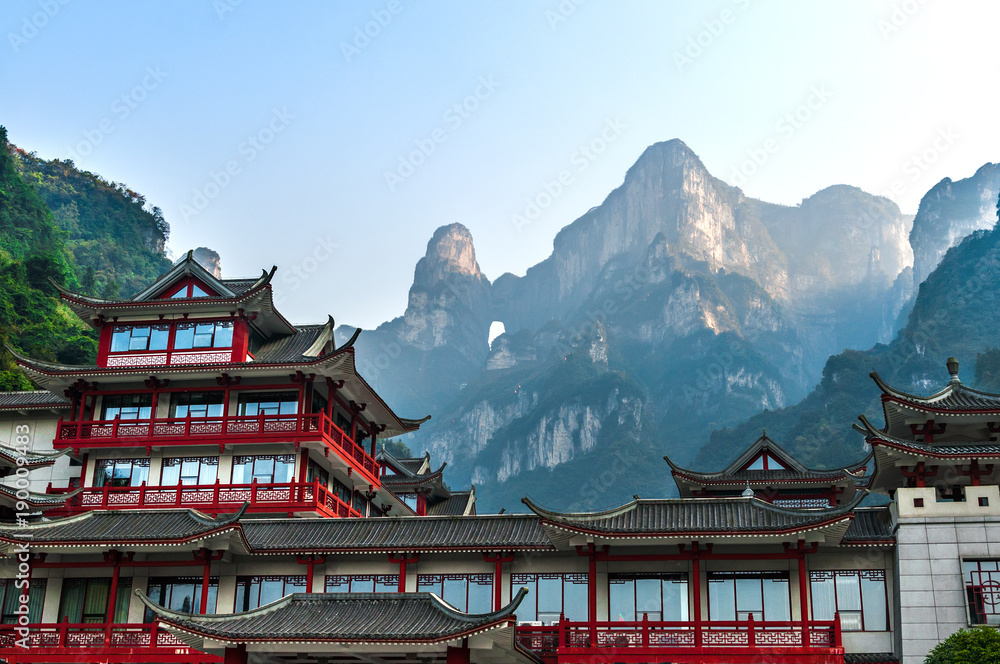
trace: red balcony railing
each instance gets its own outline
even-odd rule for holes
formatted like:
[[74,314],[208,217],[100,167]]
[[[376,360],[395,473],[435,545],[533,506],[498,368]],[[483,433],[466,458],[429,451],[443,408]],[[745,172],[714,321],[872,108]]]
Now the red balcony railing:
[[50,516],[74,514],[93,509],[138,509],[183,508],[195,509],[212,514],[236,512],[245,503],[249,503],[248,512],[261,513],[289,513],[314,512],[327,517],[359,517],[364,516],[316,480],[308,483],[273,483],[225,484],[165,486],[111,487],[87,487],[66,501],[65,505],[45,512]]
[[59,421],[54,445],[55,449],[94,447],[118,447],[213,444],[220,443],[261,443],[321,441],[349,464],[365,474],[367,479],[377,486],[379,473],[377,461],[323,413],[300,415],[273,415],[170,418],[135,420],[108,420],[75,422]]
[[843,663],[843,649],[839,621],[756,621],[752,619],[744,621],[678,622],[656,621],[620,621],[570,622],[564,620],[553,626],[518,626],[516,632],[518,644],[551,662],[574,662],[585,656],[591,661],[625,662],[662,661],[665,656],[670,662],[707,662],[712,661],[741,662],[761,661],[762,656],[770,657],[766,661],[782,661],[785,656],[791,661],[813,664]]
[[169,633],[153,624],[76,624],[63,622],[31,624],[24,626],[0,624],[0,658],[9,662],[115,662],[207,664],[216,664],[222,661],[221,657],[209,655],[188,646]]

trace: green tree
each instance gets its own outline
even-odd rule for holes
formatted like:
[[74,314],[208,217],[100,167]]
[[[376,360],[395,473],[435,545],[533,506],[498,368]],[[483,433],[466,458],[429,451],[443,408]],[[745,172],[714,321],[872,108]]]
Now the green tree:
[[925,664],[1000,664],[1000,632],[991,627],[978,627],[969,629],[961,629],[937,645],[928,655],[925,660]]

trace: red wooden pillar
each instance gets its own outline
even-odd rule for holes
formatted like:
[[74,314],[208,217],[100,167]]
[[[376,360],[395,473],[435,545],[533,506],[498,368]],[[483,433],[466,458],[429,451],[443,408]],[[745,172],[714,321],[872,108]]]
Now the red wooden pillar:
[[207,615],[207,606],[210,583],[211,562],[212,558],[210,551],[205,548],[201,548],[201,555],[204,561],[199,613],[202,615]]
[[[307,481],[308,464],[309,458],[309,453],[308,449],[301,449],[299,475],[298,481],[300,485],[297,489],[296,494],[298,496],[296,500],[303,502],[305,498],[305,490],[304,486]],[[292,492],[290,492],[290,499],[293,499]],[[318,495],[313,497],[318,501]]]
[[112,572],[112,578],[108,601],[108,606],[106,614],[106,623],[110,624],[114,622],[114,618],[116,610],[117,591],[119,583],[121,566],[120,565],[121,556],[119,551],[113,550],[109,552],[109,560],[113,563]]
[[248,657],[245,643],[237,646],[225,648],[224,657],[224,664],[248,664]]
[[467,644],[467,639],[463,639],[462,646],[458,647],[448,646],[446,653],[446,664],[471,664],[471,657],[470,650]]
[[502,565],[506,562],[512,562],[514,558],[513,554],[505,556],[501,553],[492,556],[484,553],[483,556],[485,562],[490,562],[494,563],[493,585],[494,594],[493,605],[493,610],[497,611],[501,608],[502,596]]
[[409,563],[417,563],[419,556],[416,554],[409,558],[404,555],[396,556],[389,554],[389,562],[398,563],[400,567],[399,569],[398,590],[401,593],[406,592],[406,565]]
[[798,545],[800,551],[798,557],[798,570],[800,602],[800,616],[802,623],[802,648],[810,648],[809,627],[809,605],[807,595],[807,574],[805,552],[805,544],[804,540],[799,540]]
[[306,581],[306,593],[313,594],[314,582],[314,577],[315,565],[325,563],[325,556],[320,556],[310,555],[308,556],[299,556],[297,560],[298,564],[306,564],[307,568]]
[[589,548],[588,591],[588,618],[590,625],[590,642],[592,647],[595,647],[597,642],[596,624],[597,616],[597,580],[596,549],[592,543]]
[[700,648],[702,644],[702,625],[701,592],[701,576],[699,552],[697,542],[692,542],[692,549],[693,554],[692,561],[693,607],[695,630],[695,647]]

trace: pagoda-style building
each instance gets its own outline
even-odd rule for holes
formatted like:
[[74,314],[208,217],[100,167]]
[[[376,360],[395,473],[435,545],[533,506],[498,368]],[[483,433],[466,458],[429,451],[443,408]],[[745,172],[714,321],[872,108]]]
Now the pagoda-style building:
[[0,582],[0,659],[10,664],[81,662],[107,664],[594,664],[668,662],[679,664],[919,664],[930,647],[962,625],[1000,623],[1000,492],[994,472],[1000,397],[962,387],[955,362],[949,386],[929,398],[902,394],[881,382],[887,425],[881,430],[862,420],[872,455],[838,470],[809,469],[764,435],[720,472],[694,471],[670,464],[681,499],[637,499],[601,512],[567,512],[524,499],[525,514],[477,514],[474,491],[451,491],[429,457],[398,458],[376,445],[418,428],[422,420],[399,418],[356,371],[354,340],[335,340],[333,323],[293,326],[273,307],[273,270],[252,279],[222,279],[207,272],[189,256],[130,300],[102,300],[64,291],[63,301],[100,332],[100,353],[95,366],[65,366],[15,356],[20,367],[44,391],[0,395]]
[[820,470],[805,467],[768,437],[766,432],[725,468],[717,472],[701,472],[682,468],[664,456],[682,497],[700,498],[717,497],[754,496],[772,504],[787,507],[814,507],[839,506],[853,502],[859,488],[867,487],[868,479],[864,476],[872,455],[842,469]]
[[475,503],[475,486],[466,491],[451,492],[444,482],[443,473],[447,463],[442,464],[436,471],[431,469],[429,452],[424,457],[396,458],[384,449],[377,454],[382,473],[382,484],[402,500],[419,516],[433,515],[437,516],[444,515],[467,516],[476,514]]

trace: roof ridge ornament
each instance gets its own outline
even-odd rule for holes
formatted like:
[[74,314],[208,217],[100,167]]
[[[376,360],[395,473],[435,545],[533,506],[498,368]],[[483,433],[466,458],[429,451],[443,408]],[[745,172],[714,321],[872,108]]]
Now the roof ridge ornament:
[[741,493],[742,497],[747,498],[751,498],[755,497],[755,493],[749,486],[749,479],[746,482],[746,489]]
[[950,357],[947,359],[946,366],[951,377],[949,383],[954,385],[961,384],[961,380],[959,378],[959,360],[955,357]]

